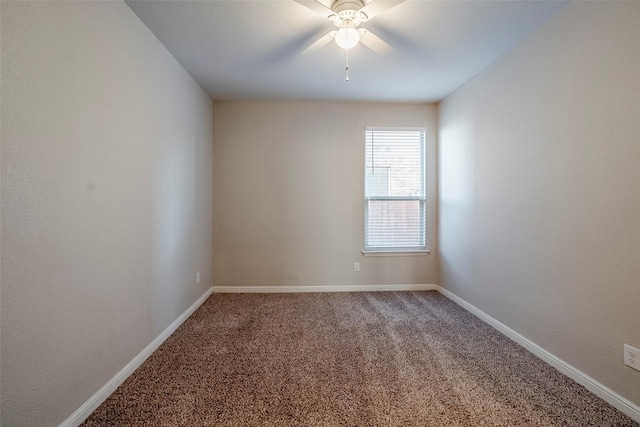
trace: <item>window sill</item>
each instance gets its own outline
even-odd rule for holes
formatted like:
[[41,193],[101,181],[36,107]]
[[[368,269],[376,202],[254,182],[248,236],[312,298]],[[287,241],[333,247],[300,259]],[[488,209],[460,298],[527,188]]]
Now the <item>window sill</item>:
[[361,252],[363,256],[419,256],[423,256],[430,255],[431,251],[429,250],[409,250],[387,251],[381,251],[363,250]]

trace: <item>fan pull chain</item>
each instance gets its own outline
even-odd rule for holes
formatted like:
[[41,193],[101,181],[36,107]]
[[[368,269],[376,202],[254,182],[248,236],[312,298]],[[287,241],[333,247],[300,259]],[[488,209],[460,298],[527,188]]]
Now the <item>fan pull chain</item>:
[[346,53],[346,69],[345,67],[346,73],[346,81],[349,81],[349,51],[347,48]]

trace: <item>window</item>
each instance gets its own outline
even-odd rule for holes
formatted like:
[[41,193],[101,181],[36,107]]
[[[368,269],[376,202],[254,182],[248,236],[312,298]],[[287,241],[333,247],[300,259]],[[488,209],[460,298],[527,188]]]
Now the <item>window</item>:
[[374,128],[368,127],[366,131],[365,144],[365,252],[413,252],[426,250],[426,242],[425,139],[425,128]]

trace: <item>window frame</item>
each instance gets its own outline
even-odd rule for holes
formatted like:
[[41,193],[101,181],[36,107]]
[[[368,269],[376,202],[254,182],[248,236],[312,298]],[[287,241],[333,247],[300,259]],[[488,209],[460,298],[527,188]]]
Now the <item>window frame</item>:
[[[427,128],[423,126],[419,127],[380,127],[368,126],[365,128],[364,147],[364,184],[363,188],[364,198],[364,249],[361,253],[366,256],[404,256],[427,255],[431,252],[426,248],[427,242]],[[367,142],[369,133],[378,131],[411,132],[421,132],[420,156],[421,170],[421,179],[422,195],[416,196],[367,196]],[[367,246],[369,227],[369,206],[371,201],[419,201],[421,221],[420,226],[420,235],[423,245],[402,247],[388,246]]]

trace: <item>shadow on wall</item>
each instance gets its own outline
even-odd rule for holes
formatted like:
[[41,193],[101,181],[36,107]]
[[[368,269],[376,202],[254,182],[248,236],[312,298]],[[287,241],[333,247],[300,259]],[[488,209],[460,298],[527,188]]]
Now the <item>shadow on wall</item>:
[[441,263],[440,278],[440,284],[452,283],[470,283],[473,279],[473,265],[469,262],[474,258],[467,252],[475,250],[474,227],[467,212],[473,210],[475,194],[474,165],[475,161],[473,122],[459,120],[442,123],[439,135],[439,235],[440,240],[439,245]]

